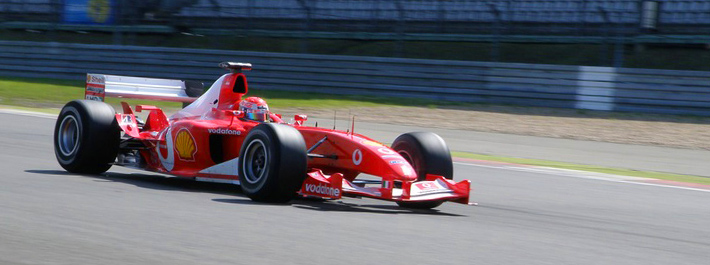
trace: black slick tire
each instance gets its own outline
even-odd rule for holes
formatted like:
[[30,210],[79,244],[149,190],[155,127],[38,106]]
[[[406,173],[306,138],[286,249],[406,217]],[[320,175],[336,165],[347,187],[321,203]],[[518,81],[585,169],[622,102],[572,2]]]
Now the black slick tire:
[[[392,145],[392,149],[397,152],[412,165],[418,176],[418,181],[425,180],[427,174],[439,175],[449,179],[453,179],[453,165],[451,155],[448,147],[443,139],[436,134],[429,132],[411,132],[403,134],[396,138]],[[426,201],[424,202],[397,202],[399,206],[408,208],[425,209],[429,209],[437,207],[443,203],[443,201]]]
[[[185,80],[184,82],[186,87],[185,91],[187,95],[187,96],[196,98],[199,97],[204,94],[205,90],[204,89],[204,85],[202,82],[190,80]],[[182,104],[184,108],[191,104],[190,102],[185,102]]]
[[244,141],[240,150],[239,167],[239,174],[240,184],[244,194],[254,201],[278,203],[288,202],[296,195],[306,177],[307,163],[307,152],[304,139],[298,130],[286,125],[267,123],[263,123],[251,129]]
[[62,167],[69,172],[84,174],[98,174],[107,171],[115,160],[119,149],[120,137],[120,128],[116,119],[114,109],[106,103],[88,100],[76,100],[68,103],[62,108],[55,125],[54,134],[54,149],[57,160]]

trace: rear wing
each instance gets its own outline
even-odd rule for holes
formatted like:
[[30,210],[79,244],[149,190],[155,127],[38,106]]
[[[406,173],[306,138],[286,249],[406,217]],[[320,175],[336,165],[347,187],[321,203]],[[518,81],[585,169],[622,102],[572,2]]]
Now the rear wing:
[[178,80],[136,77],[96,74],[88,73],[87,77],[85,95],[85,99],[100,101],[104,101],[104,97],[113,97],[138,99],[157,100],[179,102],[193,102],[198,97],[190,97],[187,92],[188,88],[192,90],[198,89],[202,91],[202,83]]

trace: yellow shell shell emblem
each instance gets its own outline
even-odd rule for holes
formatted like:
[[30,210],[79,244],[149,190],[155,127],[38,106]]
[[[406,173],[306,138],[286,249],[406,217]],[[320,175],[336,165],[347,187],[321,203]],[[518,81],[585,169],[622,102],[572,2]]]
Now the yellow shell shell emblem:
[[181,160],[194,161],[195,156],[197,149],[194,138],[187,129],[181,129],[175,137],[175,148],[177,152],[178,156]]
[[94,22],[99,23],[105,23],[108,19],[111,13],[111,6],[109,0],[89,0],[87,7],[87,11],[88,15]]

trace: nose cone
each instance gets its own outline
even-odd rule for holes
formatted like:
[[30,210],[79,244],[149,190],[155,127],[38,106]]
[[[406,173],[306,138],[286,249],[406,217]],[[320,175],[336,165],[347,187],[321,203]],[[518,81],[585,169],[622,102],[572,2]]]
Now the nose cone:
[[392,175],[396,180],[409,181],[417,180],[417,176],[416,172],[410,163],[405,160],[400,154],[388,147],[380,143],[367,139],[363,139],[360,143],[374,154],[379,157],[384,165],[381,165],[390,172],[389,175]]
[[401,160],[391,160],[387,162],[390,163],[392,168],[397,174],[401,180],[403,180],[412,181],[417,180],[417,176],[416,172],[413,168],[407,161]]

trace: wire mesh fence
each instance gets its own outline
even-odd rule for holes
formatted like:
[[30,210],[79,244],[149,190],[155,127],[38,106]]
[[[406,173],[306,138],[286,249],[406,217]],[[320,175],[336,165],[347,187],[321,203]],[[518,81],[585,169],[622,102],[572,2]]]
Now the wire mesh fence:
[[[212,36],[224,35],[301,37],[300,52],[313,52],[307,40],[317,38],[375,40],[385,40],[393,42],[392,56],[403,56],[406,41],[454,41],[490,43],[490,60],[499,61],[502,43],[591,43],[599,46],[605,55],[600,56],[603,65],[623,66],[624,46],[646,40],[685,43],[703,43],[691,36],[710,33],[710,1],[686,0],[493,0],[486,1],[466,0],[272,0],[268,1],[248,0],[0,0],[0,28],[55,30],[82,30],[107,31],[115,35],[113,44],[123,44],[126,39],[122,36],[140,33],[155,33],[192,34]],[[676,37],[687,34],[692,37]]]

